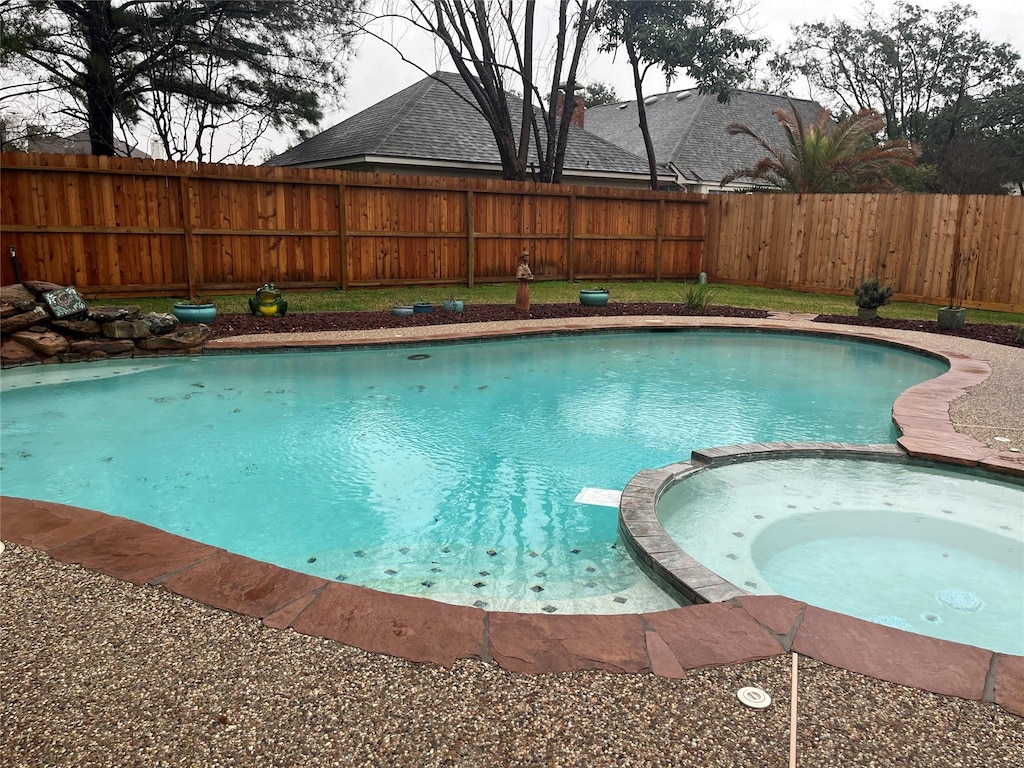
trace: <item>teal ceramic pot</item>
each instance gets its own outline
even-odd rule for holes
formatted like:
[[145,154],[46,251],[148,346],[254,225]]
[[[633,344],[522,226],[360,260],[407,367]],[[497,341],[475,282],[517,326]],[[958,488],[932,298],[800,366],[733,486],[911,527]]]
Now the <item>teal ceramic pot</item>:
[[212,323],[216,316],[216,308],[213,303],[196,305],[190,304],[175,304],[171,310],[181,323]]
[[431,313],[433,308],[432,304],[428,302],[418,302],[413,304],[413,309],[415,314],[424,313]]
[[392,312],[395,316],[404,317],[411,316],[414,312],[413,306],[396,306],[392,308]]
[[463,300],[443,300],[443,309],[448,312],[461,313],[464,309],[464,304]]
[[603,306],[607,304],[609,297],[608,291],[604,289],[582,289],[579,293],[579,299],[581,304],[587,306]]

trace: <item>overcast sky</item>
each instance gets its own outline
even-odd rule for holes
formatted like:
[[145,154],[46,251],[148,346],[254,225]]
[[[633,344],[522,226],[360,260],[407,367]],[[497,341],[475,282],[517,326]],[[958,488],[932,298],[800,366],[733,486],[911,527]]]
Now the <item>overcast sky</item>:
[[[424,75],[384,43],[371,39],[363,39],[349,71],[346,98],[338,110],[329,110],[320,128],[325,129],[420,80]],[[790,38],[790,25],[835,18],[856,20],[867,6],[863,0],[829,0],[823,4],[804,0],[755,0],[749,19],[757,35],[767,37],[774,48]],[[985,39],[995,42],[1010,42],[1018,52],[1024,52],[1024,3],[1019,0],[963,0],[977,11],[975,25]],[[614,87],[620,99],[632,99],[632,75],[623,53],[614,59],[609,55],[590,52],[577,79],[583,82],[601,81]],[[429,72],[439,69],[455,71],[450,61],[435,53],[435,47],[428,38],[414,30],[405,34],[393,33],[404,55]],[[665,90],[664,79],[653,71],[645,80],[645,91],[649,94]],[[938,9],[948,4],[948,0],[918,0],[916,4],[927,9]],[[286,138],[274,142],[274,151],[282,151],[290,144]],[[888,0],[877,0],[876,7],[885,11],[893,6]],[[673,90],[691,85],[683,79],[673,83]],[[540,5],[554,6],[554,0],[540,0]]]

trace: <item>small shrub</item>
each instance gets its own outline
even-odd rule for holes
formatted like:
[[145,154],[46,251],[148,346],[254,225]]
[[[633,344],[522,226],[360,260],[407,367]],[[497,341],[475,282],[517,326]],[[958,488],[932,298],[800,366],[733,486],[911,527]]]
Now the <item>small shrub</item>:
[[882,286],[878,277],[865,279],[854,288],[855,303],[858,308],[867,309],[878,308],[888,303],[893,293],[893,288],[891,284]]
[[1016,343],[1020,344],[1024,344],[1024,324],[1014,326],[1015,334],[1014,339]]
[[686,285],[683,297],[683,303],[686,309],[690,311],[703,314],[707,312],[715,296],[715,292],[711,285],[704,283],[691,283]]

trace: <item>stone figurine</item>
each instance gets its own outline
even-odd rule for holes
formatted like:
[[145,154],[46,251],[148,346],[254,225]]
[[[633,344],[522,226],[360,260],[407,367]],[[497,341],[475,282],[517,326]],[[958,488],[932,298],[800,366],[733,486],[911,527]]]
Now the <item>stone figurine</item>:
[[519,262],[516,276],[518,281],[515,306],[517,310],[524,311],[529,311],[530,307],[529,288],[529,281],[533,280],[533,274],[528,264],[529,258],[529,252],[523,251],[519,258]]

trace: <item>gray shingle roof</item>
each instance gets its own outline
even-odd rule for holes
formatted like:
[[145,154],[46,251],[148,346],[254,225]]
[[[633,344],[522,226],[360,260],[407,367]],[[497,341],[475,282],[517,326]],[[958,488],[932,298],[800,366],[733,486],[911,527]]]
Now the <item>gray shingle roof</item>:
[[[269,160],[267,165],[326,165],[347,159],[369,156],[431,161],[501,165],[493,133],[478,110],[468,88],[458,74],[437,72]],[[647,175],[646,160],[575,126],[570,126],[564,168],[569,170],[638,175]],[[517,126],[522,107],[522,100],[508,96],[513,121]],[[531,161],[537,159],[531,142]]]
[[[750,137],[729,135],[726,128],[733,123],[745,124],[770,141],[785,146],[785,138],[773,111],[780,108],[789,110],[789,104],[783,96],[747,91],[734,91],[728,103],[719,103],[716,96],[699,94],[695,88],[646,97],[645,107],[656,158],[660,166],[671,162],[689,179],[716,183],[734,169],[754,165],[766,152]],[[630,101],[590,108],[586,111],[585,124],[587,130],[631,152],[645,155],[636,102]],[[822,108],[817,102],[793,99],[794,105],[805,122],[813,122]]]

